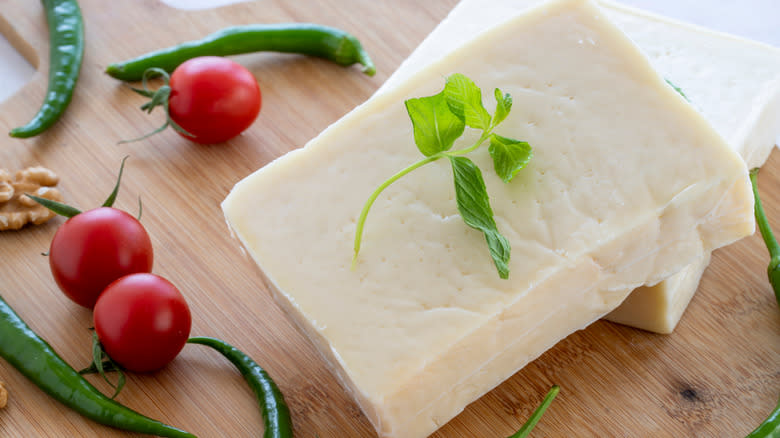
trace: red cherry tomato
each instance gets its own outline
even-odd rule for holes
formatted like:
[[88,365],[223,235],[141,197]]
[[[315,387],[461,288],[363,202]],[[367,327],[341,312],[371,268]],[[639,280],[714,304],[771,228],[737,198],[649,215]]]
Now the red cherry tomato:
[[235,137],[249,127],[256,118],[261,108],[261,95],[259,86],[253,75],[241,65],[227,58],[209,56],[190,59],[175,69],[170,78],[169,114],[172,120],[192,136],[181,133],[184,137],[199,143],[208,144],[223,142]]
[[140,273],[123,277],[110,284],[99,298],[95,306],[93,317],[96,333],[106,353],[118,364],[130,371],[139,372],[147,372],[156,370],[164,366],[174,359],[184,346],[189,336],[191,325],[191,316],[189,308],[184,298],[177,288],[167,280],[154,274]]
[[127,274],[151,271],[153,262],[152,243],[145,229],[137,219],[123,211],[108,207],[101,207],[75,215],[66,221],[57,231],[52,241],[49,254],[50,267],[55,280],[62,291],[73,301],[87,308],[93,308],[98,297],[111,282]]

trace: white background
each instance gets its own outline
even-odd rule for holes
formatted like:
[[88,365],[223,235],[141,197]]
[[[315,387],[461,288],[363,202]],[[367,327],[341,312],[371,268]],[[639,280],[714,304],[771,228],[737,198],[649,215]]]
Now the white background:
[[776,47],[780,47],[780,0],[622,0],[621,2],[628,5],[698,25],[768,43]]
[[[780,48],[780,0],[623,0],[623,3],[670,17],[771,44]],[[7,40],[0,35],[0,103],[20,88],[28,81],[34,70],[10,45]],[[202,9],[248,0],[160,0],[170,6],[185,9]],[[249,0],[259,2],[264,0]]]

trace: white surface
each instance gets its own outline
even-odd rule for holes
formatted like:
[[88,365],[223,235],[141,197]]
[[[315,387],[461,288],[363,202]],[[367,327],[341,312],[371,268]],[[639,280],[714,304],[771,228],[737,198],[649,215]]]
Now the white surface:
[[171,7],[184,10],[199,10],[225,6],[230,4],[243,2],[252,0],[159,0],[163,3]]
[[30,79],[35,70],[8,41],[0,33],[0,102],[5,100],[18,90],[22,88]]
[[[780,0],[623,0],[624,4],[654,12],[684,21],[775,45],[780,47]],[[165,4],[180,9],[196,10],[222,6],[247,0],[160,0]]]
[[737,35],[771,44],[775,46],[780,46],[780,0],[630,0],[623,0],[621,3],[720,31]]
[[[780,0],[744,0],[738,2],[734,0],[623,0],[625,4],[641,8],[674,18],[768,43],[780,47]],[[32,67],[0,36],[0,101],[4,100],[26,83],[33,71]],[[175,8],[192,10],[212,8],[245,1],[261,1],[259,0],[159,0],[167,5]]]
[[[775,45],[780,47],[780,0],[744,0],[740,1],[730,0],[623,0],[624,4],[654,12],[684,21]],[[253,0],[160,0],[166,4],[177,9],[193,10],[224,6],[229,4]]]

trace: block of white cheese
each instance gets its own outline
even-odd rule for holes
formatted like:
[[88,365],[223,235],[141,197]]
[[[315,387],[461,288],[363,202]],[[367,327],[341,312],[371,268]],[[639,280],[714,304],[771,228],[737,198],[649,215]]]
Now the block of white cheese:
[[[744,162],[697,111],[665,83],[638,48],[591,3],[584,0],[559,0],[528,11],[483,33],[347,114],[302,148],[284,155],[236,184],[222,205],[231,229],[260,268],[274,297],[312,340],[382,437],[417,438],[427,436],[474,401],[565,337],[613,310],[635,286],[657,282],[688,264],[700,254],[753,233],[752,194]],[[356,220],[370,192],[394,173],[420,158],[403,100],[439,93],[448,74],[462,72],[485,90],[485,106],[493,109],[492,91],[496,86],[514,97],[514,107],[497,131],[501,135],[529,141],[536,155],[509,185],[495,175],[485,146],[469,156],[481,167],[498,227],[512,245],[509,280],[500,279],[488,254],[482,234],[464,225],[455,203],[451,168],[446,160],[436,161],[400,179],[381,194],[368,216],[359,263],[350,269]]]
[[[615,23],[643,50],[657,70],[685,93],[691,102],[742,157],[750,168],[762,166],[780,135],[780,49],[661,17],[614,3],[600,2],[605,15]],[[467,42],[470,37],[539,4],[541,0],[462,0],[451,12],[401,65],[376,93],[381,94],[397,85],[418,70],[448,53],[452,47]],[[637,288],[617,309],[605,317],[609,320],[660,333],[670,333],[677,324],[696,290],[703,272],[709,263],[710,254],[702,254],[698,260],[680,272],[653,286]]]
[[[615,22],[648,54],[656,68],[686,94],[692,103],[743,158],[749,168],[762,166],[780,137],[780,49],[763,44],[673,21],[615,4],[602,3],[606,15]],[[703,254],[701,258],[677,274],[651,287],[641,287],[632,292],[622,305],[606,316],[609,320],[660,333],[672,333],[697,289],[702,275],[710,260],[710,254]]]

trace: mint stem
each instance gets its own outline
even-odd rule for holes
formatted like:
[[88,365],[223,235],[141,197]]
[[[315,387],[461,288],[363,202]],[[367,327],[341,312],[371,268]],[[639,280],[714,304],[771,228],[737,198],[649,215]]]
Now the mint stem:
[[443,156],[439,154],[435,154],[417,162],[407,167],[390,177],[373,192],[365,203],[360,215],[357,223],[354,244],[354,252],[352,262],[352,269],[356,267],[357,259],[361,244],[363,230],[368,213],[372,205],[383,190],[402,177],[414,170],[424,165],[437,160]]
[[441,152],[441,154],[452,157],[464,155],[469,153],[475,150],[481,146],[489,137],[492,132],[493,126],[488,130],[484,131],[482,135],[475,144],[467,148],[462,149],[450,152]]
[[488,130],[484,131],[480,138],[472,146],[452,152],[443,151],[421,160],[401,170],[389,178],[378,187],[369,197],[364,205],[357,222],[354,243],[354,251],[352,260],[351,269],[355,269],[359,252],[361,247],[362,237],[363,231],[368,213],[373,204],[378,197],[386,188],[399,179],[414,170],[446,156],[452,157],[466,154],[476,149],[486,141],[494,128],[492,125]]

